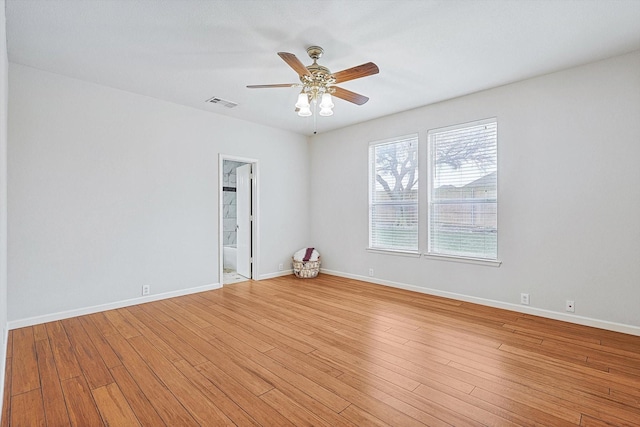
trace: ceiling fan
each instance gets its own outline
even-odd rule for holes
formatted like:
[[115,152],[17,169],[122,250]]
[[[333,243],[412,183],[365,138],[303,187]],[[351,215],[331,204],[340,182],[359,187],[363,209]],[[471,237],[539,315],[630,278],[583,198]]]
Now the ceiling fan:
[[371,62],[333,73],[326,67],[318,64],[317,60],[323,55],[324,51],[320,46],[309,46],[306,51],[314,63],[306,67],[294,54],[285,52],[278,52],[279,56],[299,75],[300,83],[256,85],[248,85],[247,88],[267,88],[298,87],[302,88],[296,104],[296,110],[299,116],[305,117],[312,116],[311,105],[320,107],[320,116],[329,116],[333,114],[332,108],[334,107],[331,95],[361,106],[370,98],[334,85],[379,73],[377,65]]

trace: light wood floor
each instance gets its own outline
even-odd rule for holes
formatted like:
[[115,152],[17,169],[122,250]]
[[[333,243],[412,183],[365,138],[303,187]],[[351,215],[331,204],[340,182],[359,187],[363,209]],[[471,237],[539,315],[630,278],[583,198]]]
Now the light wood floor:
[[14,330],[10,332],[2,425],[23,426],[191,426],[237,425],[242,426],[448,426],[502,425],[549,426],[640,426],[640,338],[321,274],[317,279],[305,280],[290,277],[235,284],[213,291]]

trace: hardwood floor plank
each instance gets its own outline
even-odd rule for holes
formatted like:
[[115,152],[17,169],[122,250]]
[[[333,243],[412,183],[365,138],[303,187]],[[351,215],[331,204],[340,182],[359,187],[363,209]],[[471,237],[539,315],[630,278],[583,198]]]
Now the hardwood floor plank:
[[323,404],[312,395],[314,394],[308,394],[306,388],[304,391],[299,388],[294,386],[284,380],[282,383],[278,383],[278,387],[275,390],[283,394],[292,401],[325,422],[334,427],[358,427],[349,421],[338,413]]
[[39,389],[35,389],[13,396],[11,399],[11,405],[12,407],[10,423],[11,427],[46,427],[46,422],[43,404],[43,400],[42,395]]
[[120,365],[110,369],[112,375],[120,389],[124,397],[130,406],[136,417],[143,426],[162,426],[166,425],[146,396],[124,366]]
[[[439,427],[452,426],[462,427],[475,425],[472,421],[458,415],[451,411],[451,414],[441,415],[447,408],[427,404],[427,402],[412,398],[406,397],[413,395],[405,390],[402,390],[382,379],[372,379],[370,376],[371,381],[364,381],[360,379],[361,377],[344,374],[338,378],[347,385],[366,393],[375,398],[430,426]],[[441,418],[434,417],[430,412],[439,413]]]
[[[283,380],[287,383],[302,390],[336,412],[343,410],[349,403],[335,394],[302,376],[297,375],[284,367],[279,363],[250,346],[246,345],[235,337],[218,330],[215,337],[208,341],[213,345],[233,359],[244,360],[248,367],[269,382],[282,390],[282,387],[286,387],[292,395],[296,392],[276,380],[273,376],[274,375]],[[319,369],[333,376],[334,371],[328,372],[324,367]],[[208,332],[214,328],[207,328]]]
[[[284,365],[267,356],[255,358],[256,362],[299,390],[312,397],[319,402],[336,412],[340,412],[351,403],[342,397],[336,392],[308,378],[290,370]],[[281,390],[283,386],[279,384],[276,385]]]
[[98,329],[88,316],[83,316],[78,318],[87,335],[102,359],[107,368],[112,368],[116,366],[120,366],[122,363],[99,330]]
[[[404,414],[392,407],[364,393],[321,371],[293,360],[285,356],[282,358],[278,358],[278,362],[282,363],[286,368],[312,381],[325,388],[334,392],[347,401],[369,411],[373,415],[390,424],[408,426],[421,424],[417,420]],[[272,358],[276,354],[270,354]]]
[[482,389],[478,387],[470,394],[474,397],[476,397],[490,404],[503,409],[507,413],[504,417],[509,417],[509,413],[513,413],[510,417],[521,425],[528,425],[525,423],[530,422],[533,426],[533,419],[537,423],[558,427],[566,426],[567,427],[575,425],[575,423],[558,417],[548,411],[539,409],[513,399],[509,398],[508,393],[501,395]]
[[339,414],[355,424],[361,426],[391,427],[393,427],[393,425],[388,424],[379,419],[368,412],[354,405],[349,406]]
[[34,340],[37,341],[44,340],[48,339],[48,337],[45,324],[38,324],[40,325],[35,325],[31,328],[33,328]]
[[[634,394],[627,392],[621,391],[612,387],[610,390],[609,396],[616,401],[635,408],[640,408],[640,394]],[[640,384],[640,378],[639,381]]]
[[[286,395],[299,401],[304,401],[307,408],[313,407],[315,413],[325,420],[330,420],[336,425],[341,425],[340,419],[334,418],[334,415],[344,409],[350,403],[332,392],[310,380],[291,371],[271,358],[251,347],[246,345],[232,336],[222,333],[209,342],[235,360],[251,361],[251,370],[257,373]],[[327,372],[323,366],[320,370],[332,376],[336,371]]]
[[228,390],[228,394],[239,406],[243,407],[248,414],[260,424],[265,425],[294,426],[293,424],[277,411],[225,373],[222,369],[210,362],[206,363],[196,367],[201,374],[219,388]]
[[259,397],[298,427],[305,426],[318,426],[333,427],[333,425],[303,408],[276,389],[272,389]]
[[103,426],[104,424],[99,414],[91,394],[91,390],[83,376],[78,376],[62,381],[61,386],[64,394],[71,426],[77,427],[96,426]]
[[126,427],[139,426],[141,425],[116,383],[112,383],[95,389],[91,392],[105,425],[110,426]]
[[[438,352],[446,352],[451,359],[448,365],[459,371],[465,371],[461,366],[467,366],[491,373],[505,373],[508,378],[517,383],[527,384],[531,381],[538,381],[542,384],[551,383],[559,389],[574,388],[582,389],[586,391],[601,392],[609,388],[601,382],[584,375],[584,371],[576,372],[570,369],[564,369],[560,366],[550,365],[538,360],[514,355],[497,350],[482,353],[472,352],[457,348],[436,346]],[[427,344],[410,341],[405,345],[420,351],[431,352],[435,349]],[[461,372],[449,371],[452,376],[465,376]],[[517,374],[508,374],[511,372],[517,372]]]
[[[383,330],[373,329],[366,331],[353,329],[353,328],[342,327],[335,330],[336,335],[337,334],[343,335],[352,339],[365,339],[368,341],[373,343],[378,341],[389,345],[405,345],[409,340],[398,336],[391,332],[393,328],[385,331]],[[446,364],[446,361],[442,362]]]
[[274,346],[262,339],[261,334],[255,330],[247,331],[243,328],[237,325],[235,325],[233,320],[225,319],[223,315],[218,318],[217,322],[208,329],[215,328],[223,330],[252,347],[261,352],[265,352],[274,348]]
[[161,306],[153,303],[146,303],[148,304],[143,304],[132,307],[129,307],[126,309],[136,314],[141,310],[143,311],[157,321],[163,323],[167,321],[174,320],[172,317],[165,313]]
[[7,350],[4,404],[1,427],[17,425],[113,425],[178,426],[215,425],[260,426],[282,425],[351,427],[363,425],[460,427],[493,426],[640,426],[640,336],[632,336],[434,296],[323,274],[310,281],[289,276],[238,283],[215,290],[10,331]]
[[11,392],[13,396],[28,392],[40,388],[40,381],[37,364],[37,360],[33,329],[32,327],[27,327],[14,330],[13,337],[13,354],[12,379]]
[[64,380],[79,376],[83,373],[72,349],[71,343],[60,321],[46,323],[46,328],[57,369],[60,380]]
[[237,295],[234,291],[232,287],[224,288],[225,293],[218,295],[213,299],[211,295],[207,295],[208,299],[215,301],[211,306],[218,305],[241,313],[255,321],[265,318],[277,320],[286,324],[295,320],[296,311],[295,307],[281,307],[275,299],[270,298],[245,296]]
[[339,368],[335,361],[328,361],[316,356],[316,352],[300,352],[286,346],[279,346],[277,349],[282,351],[294,358],[305,360],[305,363],[329,375],[336,377],[344,374],[344,370]]
[[181,297],[171,300],[167,300],[161,301],[165,309],[164,311],[175,320],[182,323],[189,328],[193,330],[198,330],[194,328],[205,328],[211,326],[210,320],[205,317],[200,316],[191,309],[191,307],[187,308],[181,303],[183,299],[185,303],[189,300],[186,298]]
[[42,395],[47,397],[43,400],[47,424],[53,426],[61,426],[68,425],[70,421],[60,381],[56,367],[53,353],[51,349],[49,339],[37,341],[36,343],[38,359],[38,365],[41,382]]
[[93,389],[104,386],[113,382],[113,379],[99,352],[98,352],[87,334],[78,318],[64,319],[61,323],[65,329],[75,355],[90,388]]
[[[347,360],[343,358],[332,356],[340,353],[334,352],[330,355],[318,350],[313,352],[313,356],[317,356],[321,360],[330,362],[343,372],[348,372],[357,375],[373,375],[384,379],[400,387],[410,391],[415,390],[421,383],[415,379],[392,370],[385,367],[380,364],[354,357]],[[286,353],[278,349],[266,353],[276,360],[285,360],[289,359],[289,364],[297,360],[299,365],[311,366],[313,365],[307,361],[315,359],[302,354],[292,357],[292,353]]]
[[142,331],[144,336],[170,360],[175,361],[180,360],[184,358],[192,364],[204,363],[207,358],[175,334],[163,324],[152,317],[145,308],[144,310],[134,310],[128,309],[122,312],[130,314],[126,317],[130,317],[130,321],[135,323],[138,329]]
[[134,326],[123,316],[122,311],[127,309],[119,309],[115,310],[109,310],[102,313],[111,324],[119,334],[128,339],[137,336],[141,335],[141,332]]
[[362,310],[329,301],[325,303],[324,307],[320,309],[309,299],[299,295],[282,294],[281,297],[286,304],[291,304],[296,306],[300,309],[327,321],[338,318],[347,325],[355,327],[361,326],[364,323],[375,324],[377,328],[381,328],[388,329],[395,326],[399,328],[416,329],[419,327],[416,322],[412,322],[407,318],[405,323],[399,320],[376,315],[369,317]]
[[636,367],[624,366],[625,367],[619,365],[612,367],[609,368],[609,372],[613,374],[617,374],[625,376],[629,376],[638,378],[640,381],[640,366]]
[[[623,418],[631,420],[640,417],[640,408],[617,401],[609,396],[602,395],[582,390],[579,382],[569,379],[560,386],[549,387],[556,380],[549,377],[542,376],[534,380],[504,380],[501,375],[503,371],[498,368],[490,370],[482,364],[475,363],[475,369],[470,366],[474,364],[468,361],[466,365],[451,364],[462,371],[471,373],[477,377],[478,386],[498,393],[504,396],[535,407],[550,406],[554,410],[563,408],[574,412],[568,419],[573,421],[579,412],[596,416],[606,413],[614,413]],[[538,396],[542,399],[542,403],[538,403]],[[514,379],[514,374],[508,376]]]
[[[334,359],[342,363],[351,363],[355,362],[367,366],[369,370],[377,371],[383,369],[389,372],[401,375],[414,381],[425,384],[429,384],[433,382],[438,382],[449,387],[454,387],[461,391],[468,393],[475,387],[463,378],[452,376],[447,365],[433,362],[429,363],[416,363],[420,360],[415,357],[399,357],[394,354],[394,348],[387,348],[380,344],[385,350],[378,350],[373,347],[368,347],[364,344],[357,341],[351,343],[346,340],[317,333],[317,338],[326,345],[318,345],[324,351],[317,351],[313,353],[324,359]],[[386,374],[388,379],[393,375]]]
[[216,406],[222,410],[227,417],[232,420],[235,424],[245,426],[258,426],[259,424],[252,418],[238,405],[232,400],[219,388],[206,378],[195,368],[186,361],[183,360],[173,363],[187,379],[188,378],[195,387],[212,402],[215,402]]
[[201,316],[208,318],[210,322],[216,323],[218,319],[216,315],[222,315],[227,318],[246,326],[245,331],[249,328],[265,337],[268,337],[271,344],[276,346],[280,345],[284,345],[306,353],[313,351],[315,348],[297,340],[289,337],[276,330],[260,324],[248,317],[230,309],[219,305],[214,305],[209,307],[203,306],[197,302],[192,302],[189,306],[194,312]]
[[587,415],[583,415],[580,426],[591,427],[637,427],[639,423],[635,422],[628,422],[620,420],[611,419],[607,420],[598,419]]
[[640,353],[619,348],[610,347],[605,345],[588,343],[575,340],[567,343],[568,340],[560,341],[553,339],[543,339],[541,346],[559,349],[570,349],[572,353],[583,353],[588,359],[592,359],[596,361],[606,361],[606,363],[612,363],[618,366],[625,367],[633,367],[640,368]]
[[250,360],[243,361],[241,366],[224,352],[219,350],[219,348],[207,341],[203,341],[199,336],[193,333],[181,324],[175,321],[172,321],[165,324],[170,330],[184,338],[187,342],[191,343],[203,354],[207,354],[208,361],[213,361],[229,375],[257,396],[272,389],[274,386],[259,375]]
[[[566,401],[561,401],[554,397],[543,392],[542,390],[538,391],[524,385],[519,386],[516,382],[503,383],[499,379],[478,371],[474,372],[467,370],[478,376],[478,384],[484,378],[489,380],[481,383],[480,387],[510,399],[533,407],[575,424],[579,423],[580,417],[580,412],[575,409],[573,405]],[[471,394],[477,393],[477,388]],[[464,370],[463,366],[460,370]]]
[[231,426],[235,425],[215,404],[205,397],[201,392],[194,388],[182,373],[167,359],[142,335],[137,337],[133,337],[128,340],[141,357],[172,392],[176,399],[188,410],[190,415],[194,418],[202,425],[226,425]]
[[126,339],[118,334],[114,334],[106,337],[111,346],[122,361],[124,366],[129,374],[133,377],[138,386],[166,425],[171,426],[197,426],[198,424],[192,416],[182,405],[174,395],[150,368]]
[[541,354],[533,354],[526,349],[517,348],[512,346],[502,345],[499,350],[515,355],[523,356],[530,360],[534,360],[537,364],[555,367],[566,371],[570,371],[571,375],[577,378],[584,377],[588,377],[602,379],[623,386],[627,386],[633,388],[638,388],[638,384],[635,378],[631,378],[626,375],[619,376],[610,374],[609,372],[604,372],[599,369],[592,369],[586,370],[584,365],[580,363],[566,363],[564,358],[560,359]]
[[91,321],[99,331],[101,335],[106,336],[118,334],[118,330],[115,327],[109,320],[105,314],[105,312],[99,312],[84,316]]

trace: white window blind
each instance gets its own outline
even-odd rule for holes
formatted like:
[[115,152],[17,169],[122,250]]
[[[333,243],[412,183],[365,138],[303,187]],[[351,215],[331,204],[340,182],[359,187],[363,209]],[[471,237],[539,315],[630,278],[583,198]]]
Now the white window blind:
[[457,256],[493,260],[497,260],[497,122],[494,118],[478,122],[428,131],[430,171],[428,201],[428,250],[430,254]]
[[418,159],[417,155],[418,141],[418,135],[412,135],[387,141],[371,143],[369,155],[370,176],[369,195],[369,248],[376,249],[418,251]]

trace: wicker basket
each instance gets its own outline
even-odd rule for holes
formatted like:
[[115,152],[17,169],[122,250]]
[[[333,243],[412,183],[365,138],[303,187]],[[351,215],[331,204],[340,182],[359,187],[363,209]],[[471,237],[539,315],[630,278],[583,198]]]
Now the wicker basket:
[[313,278],[317,277],[320,267],[321,261],[319,256],[318,261],[298,261],[292,258],[293,268],[294,273],[296,277],[301,278]]

